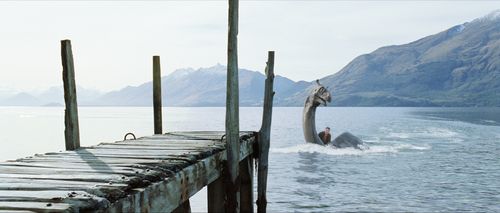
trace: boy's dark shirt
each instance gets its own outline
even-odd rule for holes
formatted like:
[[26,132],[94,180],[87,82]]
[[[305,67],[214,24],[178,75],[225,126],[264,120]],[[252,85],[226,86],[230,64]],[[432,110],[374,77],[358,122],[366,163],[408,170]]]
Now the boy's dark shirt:
[[325,132],[323,131],[318,134],[318,135],[323,142],[323,143],[327,144],[331,142],[331,134],[326,135],[326,141],[325,138]]

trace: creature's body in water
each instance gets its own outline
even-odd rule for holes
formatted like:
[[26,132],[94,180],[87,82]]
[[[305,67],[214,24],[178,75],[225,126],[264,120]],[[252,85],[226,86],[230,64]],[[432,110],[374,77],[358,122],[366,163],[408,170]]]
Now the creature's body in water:
[[[315,120],[316,108],[321,105],[327,106],[327,102],[331,102],[331,95],[327,89],[319,83],[319,80],[316,80],[317,86],[307,98],[305,104],[303,114],[303,129],[304,133],[305,141],[311,143],[315,143],[321,145],[325,145],[322,140],[318,136],[315,124]],[[348,132],[344,132],[328,144],[340,148],[352,147],[360,149],[359,145],[363,144],[362,140],[352,134]]]

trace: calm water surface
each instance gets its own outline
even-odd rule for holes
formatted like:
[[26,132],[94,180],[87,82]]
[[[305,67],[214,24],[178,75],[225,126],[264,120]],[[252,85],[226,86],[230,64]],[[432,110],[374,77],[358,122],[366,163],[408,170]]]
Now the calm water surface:
[[[500,135],[500,108],[318,108],[317,117],[317,127],[331,126],[334,136],[348,130],[363,139],[369,148],[363,151],[348,149],[341,150],[304,143],[301,126],[302,108],[275,108],[273,112],[272,140],[270,156],[270,169],[268,188],[269,211],[291,212],[371,211],[398,212],[404,211],[417,212],[452,212],[463,211],[500,212]],[[0,107],[0,160],[14,159],[34,154],[64,149],[63,108],[23,107]],[[152,112],[150,108],[110,107],[84,107],[79,109],[82,145],[93,145],[99,142],[121,140],[125,132],[133,132],[137,135],[152,135]],[[164,108],[164,127],[167,131],[186,130],[223,130],[225,108]],[[260,126],[262,108],[242,108],[240,118],[242,130],[257,130]],[[193,211],[203,211],[206,207],[206,191],[202,191],[192,198]]]

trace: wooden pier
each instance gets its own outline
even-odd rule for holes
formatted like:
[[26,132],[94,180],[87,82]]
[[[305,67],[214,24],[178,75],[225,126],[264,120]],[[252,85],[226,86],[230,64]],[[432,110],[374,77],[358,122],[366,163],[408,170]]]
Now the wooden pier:
[[[224,200],[223,167],[227,159],[225,139],[221,139],[225,132],[174,132],[165,134],[139,138],[135,140],[127,140],[111,143],[105,143],[72,151],[53,152],[20,159],[0,164],[0,211],[73,212],[91,211],[104,212],[171,212],[175,210],[182,212],[189,212],[189,205],[183,205],[188,199],[208,184],[209,212],[224,212]],[[256,137],[254,132],[241,132],[240,137],[240,168],[240,175],[244,177],[252,177],[251,168],[247,165],[252,162]],[[253,193],[252,184],[242,184],[241,189]],[[242,194],[242,198],[252,196]],[[246,205],[253,205],[252,201]]]
[[[137,139],[127,140],[128,132],[122,142],[104,143],[90,147],[80,147],[80,136],[74,62],[70,40],[61,40],[61,57],[62,61],[65,105],[65,139],[66,151],[48,153],[6,162],[0,164],[0,212],[26,211],[45,212],[190,212],[189,198],[204,187],[208,187],[208,212],[254,212],[254,204],[257,203],[257,212],[266,212],[267,201],[266,197],[273,96],[274,66],[274,52],[269,50],[266,72],[262,122],[260,130],[255,132],[240,132],[239,127],[239,102],[237,46],[238,22],[238,0],[229,0],[229,11],[227,87],[225,132],[179,132],[163,133],[160,56],[153,56],[153,99],[154,135]],[[254,200],[254,161],[257,166],[257,201]]]

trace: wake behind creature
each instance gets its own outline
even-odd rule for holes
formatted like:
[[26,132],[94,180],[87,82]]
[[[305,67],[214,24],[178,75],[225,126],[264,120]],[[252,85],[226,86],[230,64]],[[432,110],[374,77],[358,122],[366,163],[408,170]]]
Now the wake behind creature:
[[333,141],[330,142],[330,137],[331,139],[328,126],[324,131],[319,134],[317,132],[315,122],[315,118],[316,110],[318,106],[322,105],[326,106],[327,102],[331,102],[331,95],[329,91],[324,86],[320,84],[319,80],[316,80],[316,87],[306,99],[303,112],[303,130],[305,141],[309,143],[314,143],[320,145],[329,145],[333,146],[337,148],[343,148],[352,147],[358,149],[362,149],[363,141],[359,138],[349,132],[345,132],[336,137]]

